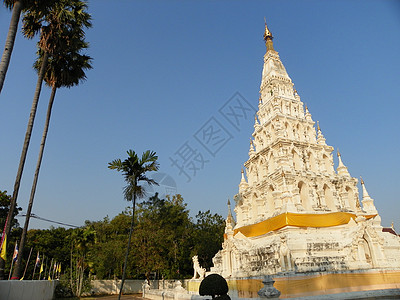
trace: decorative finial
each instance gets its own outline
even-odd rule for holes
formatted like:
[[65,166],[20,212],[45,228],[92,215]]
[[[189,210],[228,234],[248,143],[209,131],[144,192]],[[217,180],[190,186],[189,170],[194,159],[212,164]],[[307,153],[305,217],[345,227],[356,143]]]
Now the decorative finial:
[[319,124],[319,121],[317,121],[317,127],[318,131],[321,131]]
[[228,200],[227,205],[230,206],[230,201],[228,197]]
[[270,31],[267,26],[265,18],[264,17],[265,24],[264,39],[266,43],[267,51],[267,52],[271,50],[274,51],[272,39],[273,39],[272,33]]
[[265,16],[264,18],[265,26],[264,39],[266,42],[269,38],[270,39],[272,40],[273,38],[272,34],[268,28],[267,25]]
[[392,220],[391,224],[391,228],[394,229],[394,222]]
[[340,157],[341,155],[338,147],[337,149],[337,156]]
[[242,167],[241,169],[241,173],[244,174],[244,171]]
[[364,186],[364,182],[361,176],[360,177],[362,186],[363,184]]

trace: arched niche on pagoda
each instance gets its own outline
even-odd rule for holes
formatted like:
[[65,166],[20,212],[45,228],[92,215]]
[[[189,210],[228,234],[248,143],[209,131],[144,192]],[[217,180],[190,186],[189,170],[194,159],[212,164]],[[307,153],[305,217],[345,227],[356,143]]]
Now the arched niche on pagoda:
[[258,169],[260,170],[259,174],[260,178],[261,178],[267,175],[268,170],[268,166],[266,158],[265,159],[264,155],[260,155],[259,163],[258,165]]
[[266,207],[267,215],[271,215],[274,213],[275,209],[275,200],[273,194],[273,193],[275,190],[273,186],[271,185],[269,185],[266,192],[266,203],[267,209]]
[[299,155],[295,149],[292,149],[291,154],[292,152],[293,160],[293,165],[294,169],[300,171],[302,168],[302,164],[301,159]]
[[309,197],[309,188],[307,184],[305,182],[301,181],[300,181],[297,186],[298,186],[300,199],[300,202],[303,208],[308,211],[312,210],[312,209]]
[[349,205],[351,210],[356,211],[356,195],[354,191],[351,187],[347,186],[346,186],[345,190],[347,194],[347,197]]
[[335,200],[332,189],[326,184],[325,183],[323,188],[324,194],[325,202],[327,206],[331,211],[335,211],[336,209]]
[[268,170],[275,170],[276,166],[275,158],[273,153],[272,150],[268,156]]
[[333,171],[332,163],[330,159],[330,157],[329,157],[325,154],[323,154],[322,158],[325,169],[325,171],[329,174],[331,174]]
[[259,195],[255,192],[254,191],[251,195],[251,217],[254,221],[255,220],[258,218],[259,210],[258,203]]
[[310,151],[307,156],[308,160],[309,166],[310,171],[315,172],[317,172],[317,164],[314,154]]

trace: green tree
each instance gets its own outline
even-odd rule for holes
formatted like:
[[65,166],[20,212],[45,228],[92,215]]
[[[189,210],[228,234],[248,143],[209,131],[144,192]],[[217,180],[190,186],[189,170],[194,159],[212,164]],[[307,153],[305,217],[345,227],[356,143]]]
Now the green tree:
[[108,217],[101,221],[86,223],[96,231],[97,243],[93,247],[93,256],[92,256],[95,274],[97,279],[113,279],[114,276],[122,278],[123,265],[126,243],[129,233],[130,223],[131,217],[128,212],[122,212],[110,221]]
[[82,293],[82,290],[85,278],[85,272],[91,263],[88,260],[88,255],[90,255],[90,250],[91,246],[95,243],[96,239],[96,232],[89,225],[84,228],[79,228],[72,231],[71,238],[71,250],[70,273],[70,285],[73,292],[75,296],[80,297]]
[[[7,195],[7,191],[1,191],[0,189],[0,224],[3,225],[0,229],[3,230],[3,227],[6,222],[7,217],[10,209],[11,201],[11,196]],[[19,227],[19,224],[17,219],[15,219],[15,216],[17,216],[19,211],[23,210],[15,204],[13,212],[13,215],[12,224],[10,224],[10,228],[15,228]]]
[[138,274],[144,274],[148,280],[151,273],[155,273],[167,278],[173,278],[182,277],[192,270],[190,256],[192,225],[188,211],[181,195],[167,196],[167,199],[159,199],[157,194],[140,204],[138,208],[138,224],[135,231],[134,240],[135,249],[140,250],[133,253],[135,263]]
[[[50,263],[53,258],[53,262],[61,263],[63,270],[70,265],[70,236],[75,229],[66,229],[62,227],[51,227],[48,229],[43,230],[35,229],[29,230],[27,234],[26,245],[23,253],[20,250],[21,265],[26,266],[26,259],[29,255],[30,249],[34,249],[33,253],[39,252],[42,264],[47,267],[44,272],[48,271],[51,268]],[[34,259],[31,258],[31,262],[28,266],[24,279],[37,279],[39,276],[39,269],[36,269],[36,273],[35,278],[31,278],[34,265]],[[44,278],[45,273],[41,273],[41,277]]]
[[216,214],[211,214],[210,209],[205,212],[200,211],[196,216],[197,221],[196,222],[194,231],[193,235],[194,241],[194,247],[191,255],[197,255],[199,260],[200,265],[205,267],[208,271],[213,264],[212,259],[214,256],[222,247],[225,225],[225,220],[220,215]]
[[153,171],[157,171],[159,169],[159,165],[157,161],[158,157],[155,152],[148,150],[142,154],[141,158],[132,150],[127,150],[128,158],[123,161],[120,159],[116,159],[109,163],[108,168],[118,170],[116,171],[122,172],[125,181],[127,185],[124,188],[124,198],[128,201],[132,201],[132,216],[127,248],[125,258],[119,297],[120,300],[125,279],[127,262],[130,248],[132,233],[134,225],[135,213],[136,199],[144,196],[145,192],[143,186],[139,185],[140,183],[157,184],[153,179],[147,177],[146,173]]
[[[19,247],[20,251],[24,250],[26,236],[39,172],[50,119],[52,106],[57,88],[63,86],[70,87],[79,83],[85,76],[84,70],[90,68],[89,57],[79,54],[82,49],[87,48],[87,44],[83,41],[84,33],[84,29],[91,26],[90,19],[90,15],[86,12],[87,6],[85,2],[77,0],[59,0],[52,5],[48,10],[44,12],[36,7],[31,8],[25,15],[23,20],[24,24],[23,30],[26,37],[33,37],[40,28],[41,33],[39,43],[39,57],[35,65],[38,72],[38,84],[33,103],[34,113],[31,112],[20,162],[20,165],[16,181],[18,188],[14,187],[14,192],[19,189],[19,184],[24,164],[32,130],[43,79],[52,87],[52,91],[49,104],[38,160],[24,227]],[[20,278],[20,264],[17,260],[13,273],[13,278]],[[12,198],[16,200],[16,196]]]

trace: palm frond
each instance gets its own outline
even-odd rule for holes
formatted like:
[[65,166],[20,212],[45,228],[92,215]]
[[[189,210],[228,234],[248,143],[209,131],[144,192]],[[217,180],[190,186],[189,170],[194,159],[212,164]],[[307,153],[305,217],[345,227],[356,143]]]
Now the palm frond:
[[114,160],[108,164],[108,168],[111,169],[115,169],[119,171],[122,169],[122,163],[121,159],[116,159]]
[[108,164],[108,168],[112,169],[116,169],[117,171],[121,171],[124,177],[126,184],[123,190],[124,198],[130,202],[135,196],[141,198],[145,196],[145,190],[141,184],[142,183],[146,183],[149,185],[159,185],[156,181],[146,176],[146,173],[152,171],[157,171],[159,166],[157,161],[158,157],[155,152],[147,151],[143,153],[140,159],[136,153],[132,150],[127,150],[128,158],[123,161],[121,159],[117,159]]

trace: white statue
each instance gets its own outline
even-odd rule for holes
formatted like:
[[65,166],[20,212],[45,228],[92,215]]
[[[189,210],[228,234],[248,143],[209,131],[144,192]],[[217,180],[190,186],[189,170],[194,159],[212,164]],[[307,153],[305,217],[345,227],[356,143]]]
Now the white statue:
[[193,263],[194,275],[192,279],[196,279],[197,277],[198,274],[200,279],[204,279],[205,275],[206,269],[201,267],[198,260],[198,256],[197,255],[192,257]]
[[279,260],[281,265],[282,271],[291,271],[292,268],[291,255],[290,251],[287,244],[286,238],[285,236],[281,236],[281,241],[280,250],[279,252],[280,256]]

